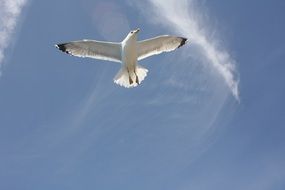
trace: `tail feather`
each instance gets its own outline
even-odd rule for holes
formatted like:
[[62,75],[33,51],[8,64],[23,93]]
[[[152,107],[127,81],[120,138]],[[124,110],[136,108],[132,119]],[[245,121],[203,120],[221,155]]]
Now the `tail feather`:
[[[121,86],[128,88],[136,87],[138,84],[135,82],[131,83],[130,81],[136,81],[136,77],[134,73],[130,73],[130,76],[126,68],[122,67],[119,71],[114,78],[114,83],[115,83]],[[139,85],[142,82],[147,75],[148,70],[140,65],[137,65],[136,71],[137,77],[138,75],[138,79]]]
[[140,65],[138,63],[137,68],[136,72],[139,80],[139,84],[140,83],[144,80],[147,75],[148,70]]

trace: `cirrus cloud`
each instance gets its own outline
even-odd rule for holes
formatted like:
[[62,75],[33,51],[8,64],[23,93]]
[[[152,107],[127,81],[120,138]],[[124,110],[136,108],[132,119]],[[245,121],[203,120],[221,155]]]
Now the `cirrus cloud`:
[[18,20],[23,8],[29,0],[0,0],[0,69],[2,63],[4,59],[4,55],[5,49],[9,46],[10,42],[11,39],[17,25]]
[[237,72],[235,66],[236,62],[231,56],[226,48],[221,45],[221,40],[216,36],[210,35],[214,29],[208,26],[203,19],[203,17],[206,12],[199,5],[196,0],[148,0],[146,4],[135,2],[137,3],[129,2],[135,4],[148,19],[147,20],[153,23],[161,25],[173,31],[189,38],[191,45],[200,53],[191,53],[191,57],[204,63],[206,63],[216,70],[223,79],[229,88],[236,99],[239,100],[239,92],[238,85],[239,81],[237,78]]

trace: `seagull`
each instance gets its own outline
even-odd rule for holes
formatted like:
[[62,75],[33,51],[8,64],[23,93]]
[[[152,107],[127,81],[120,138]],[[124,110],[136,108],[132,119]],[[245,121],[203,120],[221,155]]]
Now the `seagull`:
[[137,41],[137,35],[140,29],[136,29],[129,32],[123,41],[118,43],[116,42],[99,41],[83,39],[83,40],[57,44],[55,46],[61,51],[74,56],[81,57],[85,57],[109,61],[117,62],[121,63],[121,68],[114,78],[114,83],[127,88],[134,87],[138,86],[144,79],[147,75],[148,70],[139,64],[138,65],[138,61],[151,56],[159,54],[163,52],[169,52],[181,47],[186,44],[188,38],[165,35],[159,36],[141,41]]

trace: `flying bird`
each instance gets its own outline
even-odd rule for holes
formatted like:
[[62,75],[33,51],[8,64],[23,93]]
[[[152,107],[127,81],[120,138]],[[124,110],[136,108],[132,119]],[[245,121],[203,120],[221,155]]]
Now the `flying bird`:
[[66,53],[74,56],[83,57],[87,57],[97,59],[117,62],[121,63],[121,68],[114,78],[114,82],[119,85],[128,88],[135,87],[141,83],[147,75],[148,70],[142,66],[138,64],[138,60],[139,61],[150,56],[159,54],[163,52],[169,52],[174,50],[182,46],[186,43],[187,39],[188,38],[165,35],[159,36],[141,41],[137,41],[137,35],[140,29],[136,29],[129,32],[129,33],[121,43],[101,41],[89,40],[73,41],[65,43],[62,43],[55,45],[58,49]]

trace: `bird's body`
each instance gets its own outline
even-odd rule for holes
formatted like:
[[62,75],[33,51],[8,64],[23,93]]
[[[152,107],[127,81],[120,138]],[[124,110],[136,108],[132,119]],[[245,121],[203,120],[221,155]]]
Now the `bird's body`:
[[137,41],[137,34],[139,31],[139,29],[130,32],[124,40],[120,43],[106,42],[91,40],[74,41],[66,43],[58,44],[56,46],[58,49],[71,55],[82,57],[87,57],[104,60],[112,61],[121,63],[121,68],[115,77],[114,80],[115,83],[128,88],[137,86],[139,84],[143,81],[147,74],[148,70],[143,67],[137,63],[139,59],[140,60],[150,56],[174,50],[180,47],[185,44],[187,40],[186,38],[169,36],[166,35],[142,41]]
[[136,74],[137,64],[137,41],[136,36],[129,36],[129,37],[125,39],[122,43],[122,65],[123,69],[127,70],[127,71],[129,75],[129,83],[132,84],[134,80],[134,76],[137,84],[138,84],[138,78]]

